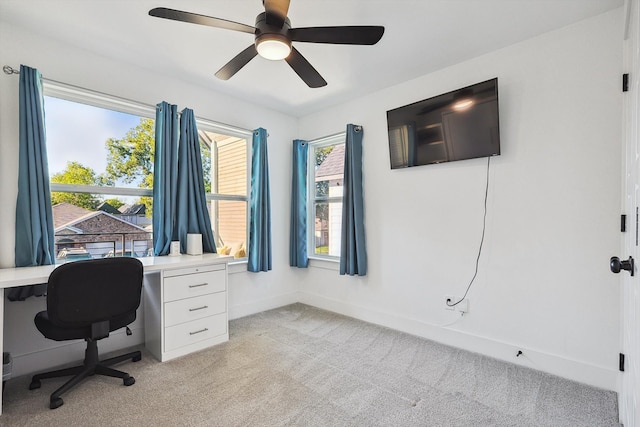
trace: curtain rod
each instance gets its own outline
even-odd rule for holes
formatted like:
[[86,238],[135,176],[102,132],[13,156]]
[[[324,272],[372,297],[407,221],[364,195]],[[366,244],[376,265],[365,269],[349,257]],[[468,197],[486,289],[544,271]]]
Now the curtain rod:
[[13,69],[11,66],[6,65],[2,68],[4,72],[4,73],[8,75],[15,74],[20,74],[18,70]]
[[[102,95],[113,98],[118,98],[131,103],[134,104],[142,105],[146,107],[150,107],[149,105],[140,103],[124,98],[122,98],[89,89],[57,81],[42,77],[43,82],[51,83],[57,85],[70,88],[77,89]],[[2,68],[5,74],[10,75],[14,74],[19,75],[20,71],[11,67],[12,66],[4,65]]]
[[[108,94],[101,92],[49,79],[42,77],[43,81],[50,83],[59,87],[72,89],[90,93],[121,102],[126,103],[137,108],[148,109],[152,112],[155,111],[156,106],[135,101],[125,98]],[[227,131],[236,133],[247,136],[252,134],[252,131],[213,121],[208,119],[195,116],[196,122],[200,122],[207,125],[218,127]],[[20,71],[8,65],[4,65],[2,69],[5,74],[10,75],[15,74],[19,75]]]

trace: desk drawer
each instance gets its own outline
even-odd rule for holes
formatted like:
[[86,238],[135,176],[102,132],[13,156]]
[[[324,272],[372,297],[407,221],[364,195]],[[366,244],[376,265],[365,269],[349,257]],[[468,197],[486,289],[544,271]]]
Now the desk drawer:
[[165,303],[165,327],[167,327],[217,314],[226,312],[226,292],[220,292],[191,298],[183,299]]
[[165,302],[213,293],[226,290],[226,270],[213,271],[169,277],[164,277],[164,300]]
[[199,273],[220,270],[224,270],[227,266],[224,264],[214,264],[212,265],[202,265],[194,267],[189,267],[173,269],[168,269],[163,271],[163,277],[168,278],[166,277],[180,276],[188,274]]
[[168,352],[187,345],[221,335],[227,333],[227,323],[226,312],[200,319],[165,328],[164,352]]

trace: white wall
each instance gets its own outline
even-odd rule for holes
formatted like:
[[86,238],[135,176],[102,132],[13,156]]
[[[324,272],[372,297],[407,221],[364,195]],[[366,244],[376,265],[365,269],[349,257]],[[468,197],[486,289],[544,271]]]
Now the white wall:
[[[618,278],[608,272],[607,258],[619,252],[620,176],[620,137],[621,11],[615,11],[297,120],[181,81],[167,79],[158,72],[112,61],[101,56],[30,34],[4,23],[0,29],[0,55],[3,64],[15,67],[22,63],[39,69],[47,78],[151,104],[164,100],[194,109],[198,116],[248,129],[262,126],[269,130],[274,268],[270,273],[250,274],[233,265],[229,277],[230,317],[238,317],[298,300],[471,350],[610,389],[615,389],[619,335]],[[365,277],[342,277],[332,268],[290,269],[287,265],[291,140],[298,137],[310,139],[343,131],[347,122],[364,125],[364,178],[369,274]],[[470,292],[470,312],[451,326],[441,327],[458,319],[455,313],[444,310],[444,295],[461,295],[472,275],[481,229],[486,162],[482,159],[390,171],[385,116],[387,110],[497,76],[499,80],[502,155],[491,160],[487,234],[478,277]],[[0,267],[12,266],[18,129],[18,77],[1,75],[0,90]],[[45,368],[42,349],[49,345],[34,329],[31,318],[43,305],[41,299],[20,303],[6,303],[5,348],[25,361],[14,366],[15,375]],[[56,351],[56,361],[78,359],[78,351],[65,356],[68,346]],[[515,358],[516,350],[523,350],[524,356]]]
[[[366,277],[340,277],[336,271],[318,268],[295,272],[302,285],[304,302],[612,390],[616,388],[619,341],[619,279],[608,271],[608,259],[620,249],[619,223],[621,196],[621,9],[594,18],[300,119],[300,138],[311,139],[343,131],[347,122],[364,126],[364,191],[369,271]],[[483,204],[487,159],[478,159],[390,171],[385,111],[498,76],[502,155],[491,159],[486,237],[477,278],[469,293],[470,311],[463,317],[444,309],[444,295],[462,295],[473,274],[482,227]],[[440,326],[460,319],[449,327]],[[518,349],[525,354],[516,358]]]
[[[266,128],[269,133],[270,178],[272,191],[273,271],[266,273],[248,273],[240,266],[232,266],[233,274],[229,274],[229,301],[230,317],[236,317],[297,301],[297,284],[288,279],[288,235],[288,231],[291,141],[297,136],[297,120],[292,117],[236,100],[201,87],[195,87],[186,82],[167,79],[161,73],[114,61],[86,51],[26,32],[19,28],[4,23],[0,28],[0,56],[2,64],[17,68],[22,64],[37,68],[45,78],[66,83],[152,105],[164,100],[182,107],[192,108],[197,116],[245,129]],[[0,267],[12,267],[14,262],[15,203],[17,192],[18,122],[18,76],[1,75],[0,80],[0,213]],[[44,309],[44,300],[34,298],[22,303],[5,303],[5,351],[11,351],[14,358],[14,375],[18,375],[82,357],[81,346],[71,350],[68,345],[54,352],[42,352],[46,348],[60,346],[42,338],[33,325],[33,317],[37,311]]]

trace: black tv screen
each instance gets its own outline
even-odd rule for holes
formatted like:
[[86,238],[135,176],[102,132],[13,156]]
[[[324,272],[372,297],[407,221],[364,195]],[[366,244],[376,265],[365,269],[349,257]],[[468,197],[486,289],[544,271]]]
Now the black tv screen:
[[498,103],[498,82],[496,78],[395,109],[387,111],[388,132],[391,168],[394,169],[500,155],[500,145]]

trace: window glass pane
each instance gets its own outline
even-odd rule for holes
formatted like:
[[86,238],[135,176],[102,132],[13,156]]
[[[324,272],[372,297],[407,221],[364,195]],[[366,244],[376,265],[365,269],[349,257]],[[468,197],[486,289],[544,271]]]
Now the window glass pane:
[[342,203],[345,151],[344,135],[338,135],[315,143],[310,143],[311,151],[310,155],[313,155],[313,163],[310,162],[311,171],[310,190],[310,198],[309,203],[313,205],[313,210],[309,210],[314,217],[309,219],[315,226],[308,228],[308,240],[310,244],[309,253],[316,256],[325,257],[339,257],[341,250]]
[[88,195],[98,200],[105,200],[95,209],[89,209],[67,202],[58,203],[53,206],[54,234],[56,257],[58,262],[81,259],[98,258],[117,256],[133,256],[137,257],[152,256],[152,244],[151,219],[146,212],[146,206],[142,203],[124,204],[119,200],[105,196],[100,196],[77,193],[60,193],[74,200]]
[[153,184],[154,120],[147,118],[47,96],[45,121],[49,170],[51,183],[103,187],[103,191],[96,189],[96,193],[53,191],[51,195],[54,224],[54,238],[57,261],[61,262],[77,259],[128,256],[144,257],[152,255],[152,198],[148,196],[114,195],[108,193],[116,186],[127,194],[141,193],[139,189],[151,189]]
[[314,248],[314,254],[319,255],[340,256],[341,240],[342,214],[342,202],[336,202],[328,203],[324,202],[315,204]]
[[247,236],[246,228],[247,226],[247,201],[236,201],[214,200],[209,205],[212,226],[214,231],[218,253],[232,255],[237,258],[246,258]]
[[212,178],[211,149],[210,142],[201,136],[205,134],[203,132],[199,132],[200,134],[199,140],[201,156],[203,179],[205,189],[205,193],[212,193]]
[[[200,131],[201,146],[203,154],[203,170],[205,177],[205,185],[208,193],[231,195],[247,195],[247,139],[206,131]],[[207,155],[209,165],[208,172],[205,166]]]
[[[47,139],[50,180],[56,191],[52,192],[57,254],[61,260],[111,256],[143,256],[152,254],[152,200],[155,129],[154,120],[147,118],[47,96],[45,100],[47,112],[45,120]],[[215,132],[215,126],[205,126],[199,133],[205,189],[210,199],[219,196],[234,196],[232,201],[215,200],[208,203],[218,247],[237,257],[246,258],[247,230],[248,139],[244,136],[238,137]],[[70,188],[58,184],[75,185]],[[107,102],[100,105],[112,105]]]
[[152,188],[153,182],[154,134],[154,119],[147,118],[47,96],[45,100],[46,115],[45,120],[47,139],[48,163],[51,181],[57,183],[123,187],[130,188]]
[[313,152],[315,160],[315,197],[317,198],[338,196],[342,194],[341,188],[342,184],[344,163],[344,153],[345,143],[321,147],[315,147]]

